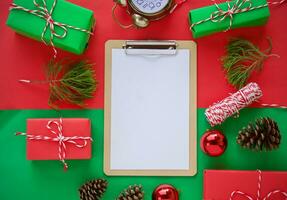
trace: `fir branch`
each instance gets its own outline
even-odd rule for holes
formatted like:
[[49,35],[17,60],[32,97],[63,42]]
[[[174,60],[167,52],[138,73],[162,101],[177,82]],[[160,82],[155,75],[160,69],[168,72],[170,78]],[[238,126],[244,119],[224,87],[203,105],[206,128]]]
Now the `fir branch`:
[[84,101],[85,100],[93,97],[93,93],[94,93],[97,87],[97,82],[95,79],[95,74],[91,64],[86,61],[81,61],[73,63],[68,64],[58,63],[51,61],[47,67],[47,82],[49,83],[50,89],[49,105],[54,108],[57,108],[57,102],[64,102],[77,105],[81,107],[85,106]]
[[266,59],[271,56],[276,56],[271,54],[272,48],[272,43],[270,38],[267,38],[269,44],[269,48],[264,51],[260,51],[260,49],[252,43],[247,40],[243,39],[235,38],[230,41],[226,49],[228,54],[222,58],[223,66],[229,83],[239,89],[245,86],[251,74],[255,71],[259,71],[263,68],[263,64]]

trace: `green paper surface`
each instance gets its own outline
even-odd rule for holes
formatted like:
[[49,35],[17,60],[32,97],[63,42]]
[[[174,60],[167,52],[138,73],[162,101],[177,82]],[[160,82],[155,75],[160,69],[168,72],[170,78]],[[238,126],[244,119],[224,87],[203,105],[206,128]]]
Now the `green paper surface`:
[[[270,14],[268,6],[262,8],[249,11],[241,13],[233,14],[232,29],[244,27],[260,26],[266,24],[269,18]],[[226,17],[222,22],[216,22],[208,21],[194,26],[191,30],[194,38],[197,38],[209,35],[217,32],[221,32],[227,30],[230,25],[230,17]],[[190,24],[192,24],[200,21],[209,18],[213,12],[218,11],[217,7],[213,4],[212,6],[204,7],[192,10],[189,13],[189,20]],[[267,4],[266,0],[251,0],[252,4],[252,7],[255,7]],[[228,9],[228,3],[217,4],[222,10],[227,11]],[[246,3],[241,8],[246,8],[250,4]],[[235,4],[235,0],[230,3],[231,7]]]
[[[68,171],[64,173],[62,164],[58,161],[30,161],[26,160],[26,137],[13,135],[17,131],[26,131],[26,118],[37,118],[60,117],[55,111],[49,110],[21,110],[0,111],[1,126],[0,127],[0,158],[1,162],[0,167],[0,200],[7,200],[25,199],[34,200],[79,200],[78,191],[77,191],[81,184],[90,179],[102,177],[108,180],[109,184],[108,188],[102,200],[114,200],[120,192],[130,184],[142,184],[144,188],[146,196],[145,200],[151,200],[152,191],[158,184],[167,183],[174,185],[180,192],[180,200],[198,200],[202,199],[203,182],[203,169],[219,169],[254,170],[258,169],[265,170],[287,170],[287,125],[286,121],[287,111],[283,109],[260,109],[252,108],[242,110],[239,118],[230,118],[219,128],[226,134],[228,141],[228,147],[226,152],[220,157],[209,157],[201,151],[199,145],[200,138],[209,126],[205,119],[204,113],[205,109],[198,109],[198,174],[193,177],[106,177],[103,172],[103,118],[104,114],[103,110],[69,110],[61,111],[63,117],[86,117],[92,119],[92,135],[94,140],[91,160],[67,161],[70,167]],[[282,135],[282,142],[280,148],[275,151],[258,153],[243,149],[236,143],[236,137],[238,132],[241,128],[257,118],[267,116],[277,121]]]
[[[90,31],[93,27],[95,21],[93,15],[93,11],[87,9],[76,5],[71,3],[64,0],[57,0],[57,3],[53,12],[52,17],[54,21],[66,24],[72,26]],[[21,10],[12,9],[9,14],[7,22],[7,25],[20,34],[21,34],[39,41],[41,41],[41,36],[43,31],[46,24],[46,20],[34,15]],[[65,38],[58,38],[54,36],[53,42],[55,46],[64,50],[78,54],[82,54],[87,46],[88,41],[90,37],[90,34],[77,30],[71,28],[67,28],[67,34]],[[13,0],[16,4],[31,10],[37,9],[33,3],[33,0]],[[49,26],[44,36],[45,41],[49,44],[51,33]],[[49,12],[51,8],[54,0],[46,0],[47,5]],[[55,32],[60,35],[63,33],[63,30],[57,26],[55,26]],[[42,5],[42,0],[37,0],[38,3]]]

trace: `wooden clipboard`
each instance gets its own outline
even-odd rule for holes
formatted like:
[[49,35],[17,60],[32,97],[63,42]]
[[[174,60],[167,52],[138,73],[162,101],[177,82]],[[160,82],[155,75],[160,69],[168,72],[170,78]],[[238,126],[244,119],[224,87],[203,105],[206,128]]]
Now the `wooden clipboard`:
[[[121,176],[125,175],[132,176],[192,176],[196,174],[197,170],[197,150],[196,146],[197,136],[197,101],[196,103],[197,95],[197,71],[196,66],[197,62],[196,43],[192,41],[134,41],[114,40],[106,41],[105,50],[105,83],[104,126],[104,171],[106,175],[115,176]],[[112,168],[111,160],[112,146],[111,130],[112,123],[112,83],[113,79],[112,74],[112,70],[113,62],[112,64],[113,52],[116,49],[120,49],[124,50],[126,54],[143,54],[155,56],[162,53],[166,56],[175,54],[180,50],[189,50],[189,108],[188,131],[189,137],[188,141],[189,145],[188,152],[188,167],[183,169],[145,169],[128,169]],[[140,159],[142,158],[135,158],[135,162]],[[121,155],[125,157],[130,155]],[[175,146],[174,148],[179,148]]]

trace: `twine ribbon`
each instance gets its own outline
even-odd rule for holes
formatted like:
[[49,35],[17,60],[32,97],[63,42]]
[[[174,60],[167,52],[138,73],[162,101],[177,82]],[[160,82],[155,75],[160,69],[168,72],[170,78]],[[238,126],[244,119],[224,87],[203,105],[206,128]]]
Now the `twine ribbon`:
[[262,102],[261,106],[266,107],[279,108],[283,109],[287,109],[287,106],[285,106],[277,104],[263,104]]
[[[58,154],[59,160],[63,163],[64,169],[64,170],[68,170],[68,165],[65,161],[66,155],[66,144],[68,143],[72,144],[78,148],[83,148],[87,146],[87,141],[93,141],[91,137],[74,136],[68,137],[64,136],[63,133],[63,121],[60,117],[59,121],[53,120],[49,120],[46,126],[46,128],[53,134],[57,136],[55,137],[46,136],[40,135],[32,135],[25,133],[19,132],[15,134],[17,135],[21,135],[25,136],[30,140],[40,140],[52,142],[58,142]],[[82,144],[78,143],[77,140],[82,140],[83,142]],[[56,126],[56,130],[52,127]]]
[[[93,35],[93,33],[88,30],[80,28],[66,24],[55,21],[52,16],[54,10],[58,0],[54,0],[52,6],[50,10],[48,10],[46,2],[46,0],[41,0],[42,4],[43,5],[41,5],[34,0],[33,1],[33,3],[36,8],[37,9],[28,9],[19,5],[12,3],[9,10],[20,10],[36,16],[41,18],[46,21],[46,23],[43,29],[41,36],[41,40],[42,40],[44,44],[48,45],[48,44],[52,46],[54,52],[54,56],[52,57],[56,58],[57,54],[57,50],[56,49],[53,41],[55,37],[61,39],[65,38],[66,37],[68,32],[68,28],[87,33],[88,34]],[[50,37],[49,42],[45,41],[44,36],[48,29],[50,29]],[[55,27],[57,27],[61,29],[62,33],[60,34],[55,31]]]
[[242,191],[238,190],[233,191],[230,195],[230,196],[229,200],[231,200],[235,199],[234,197],[238,195],[242,196],[248,200],[266,200],[270,198],[272,196],[276,194],[280,194],[284,196],[285,198],[285,200],[287,199],[287,191],[277,190],[279,189],[274,190],[270,192],[265,196],[261,198],[261,188],[262,176],[262,172],[259,170],[257,170],[258,174],[258,180],[257,197],[255,198],[251,197],[250,195]]
[[181,0],[177,2],[170,11],[169,13],[171,14],[178,8],[182,5],[188,1],[186,0]]
[[[268,2],[265,4],[258,6],[254,6],[253,8],[252,1],[250,0],[236,0],[229,2],[226,2],[228,7],[226,11],[219,7],[219,5],[214,1],[216,0],[210,0],[215,3],[214,4],[217,9],[215,12],[211,13],[210,17],[206,19],[191,24],[190,29],[191,30],[194,26],[210,21],[216,23],[221,22],[228,18],[229,18],[229,25],[225,31],[225,32],[231,29],[233,24],[234,15],[239,14],[237,13],[242,13],[266,7],[268,7],[268,5],[278,5],[283,3],[287,0],[283,0],[275,2]],[[232,6],[231,2],[234,4]]]

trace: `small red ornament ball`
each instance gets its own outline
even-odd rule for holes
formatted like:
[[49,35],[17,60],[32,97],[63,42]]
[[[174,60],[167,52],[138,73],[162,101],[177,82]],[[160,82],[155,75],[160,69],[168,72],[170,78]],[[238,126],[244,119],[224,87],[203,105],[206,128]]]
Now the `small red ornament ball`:
[[216,130],[212,130],[205,132],[201,139],[201,148],[203,152],[210,156],[218,156],[222,155],[225,151],[227,146],[227,141],[225,136],[220,131]]
[[179,195],[177,190],[172,186],[167,184],[161,184],[163,185],[159,185],[154,191],[152,196],[152,200],[177,200],[179,199]]

